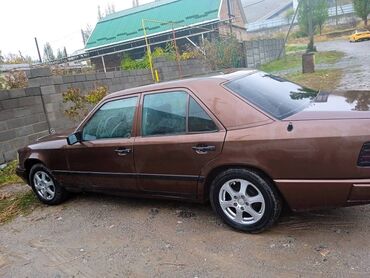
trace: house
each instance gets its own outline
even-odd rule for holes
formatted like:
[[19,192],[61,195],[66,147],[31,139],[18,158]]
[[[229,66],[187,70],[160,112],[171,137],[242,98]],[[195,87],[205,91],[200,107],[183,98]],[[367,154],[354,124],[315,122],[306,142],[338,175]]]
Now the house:
[[283,17],[286,12],[291,9],[299,3],[295,0],[242,0],[243,9],[246,13],[246,19],[248,24],[253,23],[258,21],[262,21],[279,17]]
[[[248,32],[263,32],[264,30],[282,27],[290,25],[293,15],[291,12],[296,10],[298,8],[299,0],[241,0],[244,11],[249,11],[246,13],[247,25],[246,27]],[[321,0],[323,1],[327,1],[329,9],[328,10],[329,17],[339,16],[353,14],[354,12],[352,0]],[[297,24],[297,18],[295,22]]]
[[180,48],[186,44],[191,44],[197,47],[204,38],[211,39],[218,35],[223,35],[231,33],[241,40],[245,39],[246,33],[246,17],[240,0],[202,0],[198,1],[190,0],[161,0],[138,6],[111,14],[105,17],[98,22],[86,44],[85,48],[86,54],[91,60],[97,69],[103,69],[107,71],[118,67],[124,53],[129,52],[132,57],[137,58],[143,57],[146,50],[146,38],[152,50],[159,46],[163,47],[169,42],[175,39],[177,44]]

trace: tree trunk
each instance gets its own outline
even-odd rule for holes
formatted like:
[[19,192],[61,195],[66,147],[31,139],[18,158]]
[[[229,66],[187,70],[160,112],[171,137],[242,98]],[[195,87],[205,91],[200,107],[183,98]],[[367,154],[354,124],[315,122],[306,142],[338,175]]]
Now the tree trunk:
[[368,18],[364,19],[364,24],[367,28],[368,24],[368,19],[366,19]]
[[309,1],[308,4],[309,13],[308,16],[309,16],[308,21],[308,25],[309,41],[310,39],[308,46],[308,52],[310,52],[314,51],[314,37],[313,22],[311,5],[311,1]]

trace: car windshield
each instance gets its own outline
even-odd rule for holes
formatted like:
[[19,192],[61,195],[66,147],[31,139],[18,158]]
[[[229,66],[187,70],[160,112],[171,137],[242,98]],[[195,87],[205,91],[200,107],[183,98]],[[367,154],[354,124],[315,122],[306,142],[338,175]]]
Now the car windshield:
[[309,89],[279,77],[262,72],[258,72],[253,74],[237,79],[227,83],[226,87],[230,89],[238,95],[252,104],[269,114],[278,119],[283,119],[292,115],[302,110],[310,104],[315,99],[319,92],[315,90]]

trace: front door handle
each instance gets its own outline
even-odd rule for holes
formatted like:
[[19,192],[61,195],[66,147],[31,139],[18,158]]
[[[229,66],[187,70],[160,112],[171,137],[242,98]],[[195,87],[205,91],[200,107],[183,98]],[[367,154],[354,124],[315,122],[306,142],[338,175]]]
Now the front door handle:
[[206,145],[198,145],[191,148],[198,154],[206,154],[211,151],[215,151],[216,150],[216,146]]
[[119,148],[114,151],[118,154],[117,155],[121,156],[125,156],[129,154],[129,152],[130,154],[132,150],[129,148]]

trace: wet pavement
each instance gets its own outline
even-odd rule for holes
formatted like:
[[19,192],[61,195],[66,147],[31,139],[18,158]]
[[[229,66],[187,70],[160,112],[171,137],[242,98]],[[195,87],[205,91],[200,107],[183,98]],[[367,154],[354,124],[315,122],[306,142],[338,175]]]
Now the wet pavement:
[[333,67],[343,69],[344,73],[342,80],[338,88],[340,90],[356,89],[359,90],[370,90],[370,41],[366,41],[355,43],[350,43],[349,41],[341,40],[335,40],[333,41],[323,42],[317,43],[317,47],[318,51],[339,51],[345,53],[345,56],[337,63],[330,66]]

